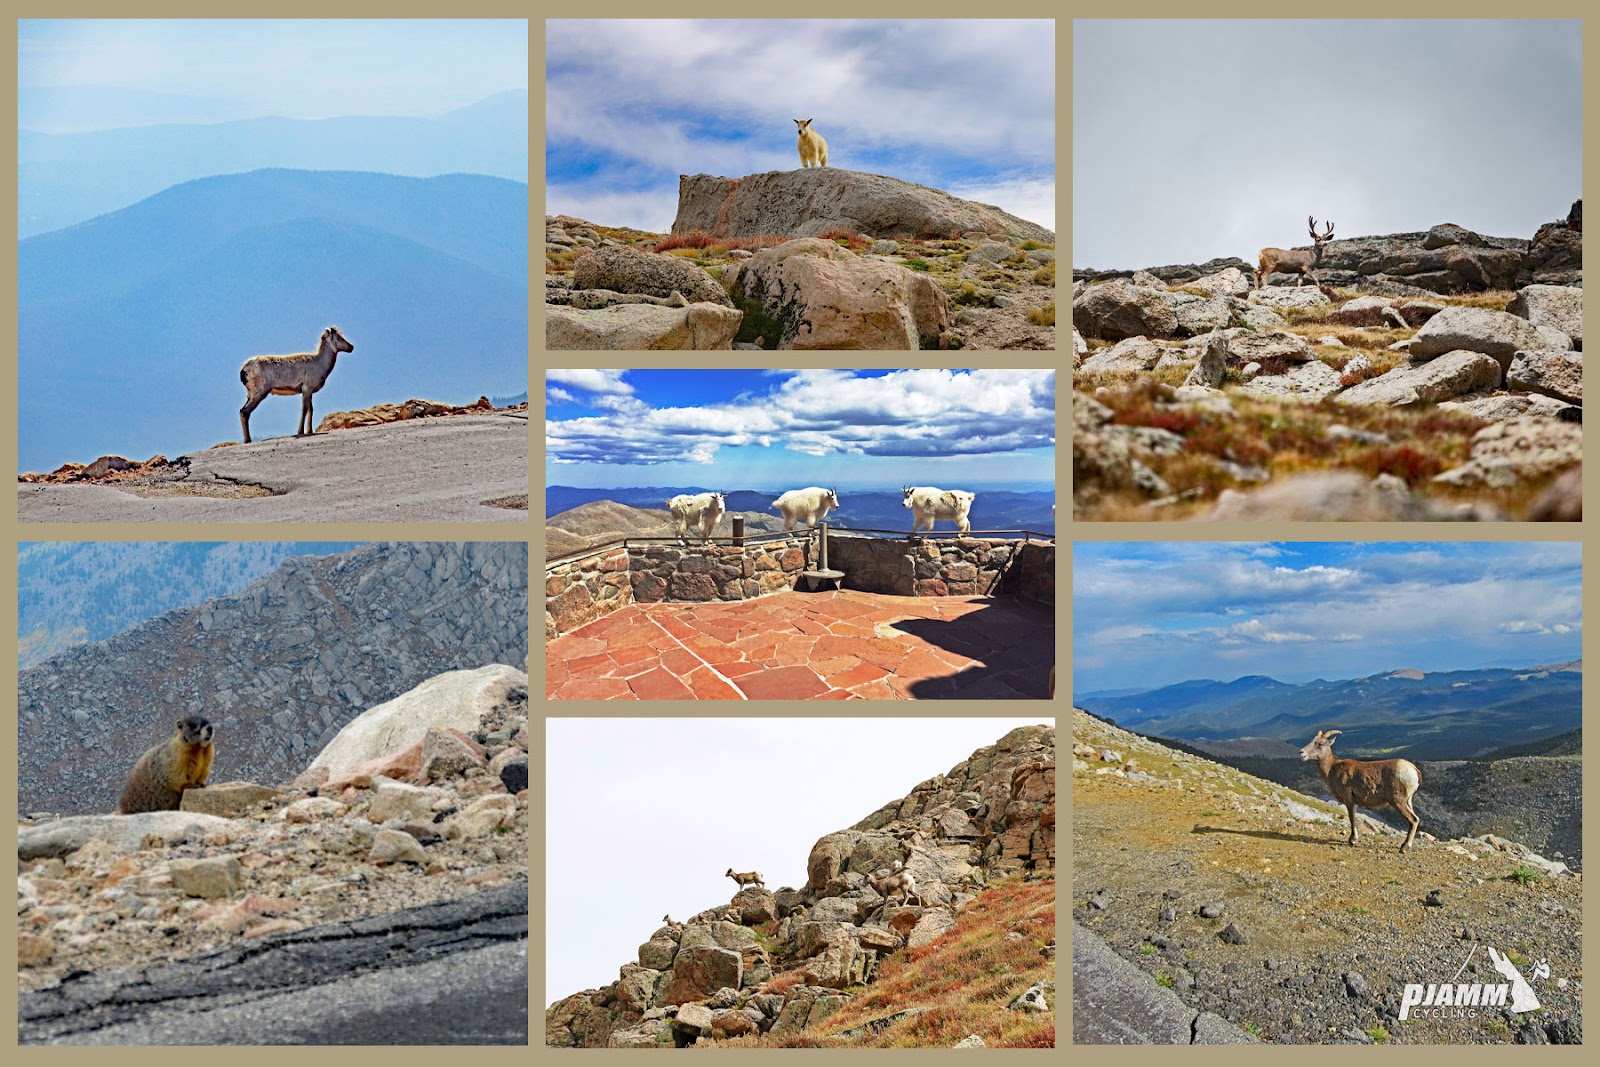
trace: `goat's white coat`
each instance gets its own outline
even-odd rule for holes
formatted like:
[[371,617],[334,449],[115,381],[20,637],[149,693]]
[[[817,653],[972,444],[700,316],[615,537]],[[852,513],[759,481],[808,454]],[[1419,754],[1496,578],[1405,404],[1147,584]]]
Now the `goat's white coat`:
[[798,129],[798,150],[803,168],[818,167],[826,167],[828,163],[828,147],[824,138],[812,128],[810,119],[803,120],[795,119]]
[[814,529],[816,523],[823,520],[829,512],[840,508],[840,503],[835,490],[812,486],[807,488],[787,491],[768,507],[780,510],[784,520],[784,531],[789,532],[798,521],[805,521],[810,529]]
[[973,492],[957,490],[944,490],[933,487],[903,487],[903,506],[913,509],[913,534],[925,526],[928,532],[932,532],[935,521],[954,521],[963,534],[970,530],[969,510],[976,496]]
[[676,535],[681,540],[686,540],[687,527],[694,526],[699,528],[703,539],[709,541],[713,530],[725,511],[725,497],[716,491],[697,494],[680,494],[665,502],[676,523]]

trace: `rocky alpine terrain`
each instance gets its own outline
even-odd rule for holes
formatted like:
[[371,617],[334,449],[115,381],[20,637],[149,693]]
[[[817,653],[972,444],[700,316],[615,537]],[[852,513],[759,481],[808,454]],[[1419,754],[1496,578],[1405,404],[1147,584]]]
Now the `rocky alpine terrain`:
[[238,594],[176,609],[101,642],[79,645],[18,674],[18,805],[23,812],[79,813],[112,811],[127,771],[146,748],[166,739],[175,720],[193,713],[209,718],[219,734],[213,780],[288,781],[356,715],[447,669],[527,662],[527,549],[520,544],[415,542],[368,545],[336,556],[291,558]]
[[[1337,805],[1135,735],[1075,708],[1073,720],[1074,920],[1133,967],[1116,996],[1100,991],[1089,1010],[1109,1017],[1088,1020],[1099,1033],[1145,1026],[1138,1018],[1115,1017],[1128,1005],[1143,1006],[1165,989],[1195,1018],[1220,1017],[1233,1039],[1280,1043],[1581,1043],[1581,874],[1497,834],[1451,840],[1430,832],[1428,777],[1417,797],[1423,831],[1409,852],[1399,854],[1399,831],[1362,813],[1357,847],[1346,846],[1347,817]],[[1524,1014],[1497,1007],[1398,1018],[1405,983],[1501,982],[1488,957],[1487,946],[1511,961],[1532,984],[1543,1010]],[[1123,1038],[1152,1041],[1203,1040],[1182,1028],[1180,1034]],[[1534,976],[1539,962],[1548,963],[1548,978]]]
[[1317,270],[1321,284],[1252,286],[1252,265],[1236,259],[1131,272],[1074,271],[1074,514],[1087,519],[1493,520],[1581,518],[1582,319],[1581,200],[1564,219],[1542,226],[1531,239],[1486,237],[1450,223],[1422,232],[1329,241]]
[[992,206],[956,198],[942,191],[885,176],[830,168],[764,172],[739,178],[682,174],[677,215],[669,235],[612,227],[566,216],[546,216],[546,343],[551,350],[604,349],[1054,349],[1054,232]]
[[[18,916],[19,1038],[23,1043],[330,1044],[358,1040],[387,1043],[526,1043],[527,783],[527,676],[509,665],[444,673],[354,719],[313,759],[303,758],[292,780],[213,781],[183,793],[181,810],[29,820],[18,828]],[[455,995],[466,991],[474,1002],[468,1015],[443,1028],[431,1016]],[[238,741],[219,732],[221,754]]]
[[[660,1048],[714,1045],[750,1047],[1054,1046],[1055,730],[1043,725],[1019,728],[850,827],[821,836],[809,853],[807,884],[799,888],[746,886],[727,901],[653,931],[610,986],[564,996],[546,1010],[546,1042],[549,1046]],[[921,902],[879,896],[866,879],[898,863],[913,873]]]
[[[675,536],[676,526],[670,513],[666,509],[634,507],[608,500],[590,502],[548,517],[545,522],[547,560],[552,559],[627,537],[671,538]],[[781,515],[748,511],[725,512],[719,523],[718,536],[724,536],[722,529],[731,529],[732,517],[744,518],[746,535],[782,532],[783,520]]]

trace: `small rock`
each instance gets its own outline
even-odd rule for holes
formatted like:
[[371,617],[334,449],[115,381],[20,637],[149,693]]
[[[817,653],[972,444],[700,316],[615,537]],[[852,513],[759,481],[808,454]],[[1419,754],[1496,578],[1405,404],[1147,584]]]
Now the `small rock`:
[[973,1034],[965,1038],[952,1047],[956,1049],[979,1048],[984,1048],[988,1046],[979,1035]]
[[209,899],[217,899],[231,896],[241,888],[242,869],[238,859],[231,857],[203,859],[173,859],[168,864],[174,886],[188,896]]
[[1111,895],[1108,889],[1103,889],[1098,892],[1089,898],[1087,902],[1088,906],[1097,910],[1103,910],[1107,908],[1112,900]]
[[1159,916],[1162,923],[1170,923],[1175,921],[1176,916],[1175,909],[1169,906],[1163,909]]
[[508,792],[514,795],[528,788],[528,759],[524,756],[510,761],[500,770],[500,778]]
[[1550,1044],[1549,1039],[1541,1025],[1535,1019],[1527,1019],[1514,1037],[1514,1043],[1527,1045],[1540,1044]]
[[383,864],[399,862],[422,864],[426,864],[428,860],[427,854],[415,838],[408,834],[397,830],[384,829],[378,831],[367,861],[374,864]]
[[1224,943],[1237,945],[1244,944],[1246,940],[1243,934],[1234,923],[1230,923],[1217,935]]
[[1348,995],[1359,998],[1369,998],[1371,994],[1370,986],[1359,972],[1351,972],[1343,973],[1343,978]]
[[1199,916],[1203,918],[1214,918],[1219,917],[1223,914],[1224,908],[1220,902],[1213,902],[1203,905],[1198,911]]
[[1424,900],[1425,906],[1439,907],[1444,905],[1444,898],[1442,889],[1436,889],[1429,892]]

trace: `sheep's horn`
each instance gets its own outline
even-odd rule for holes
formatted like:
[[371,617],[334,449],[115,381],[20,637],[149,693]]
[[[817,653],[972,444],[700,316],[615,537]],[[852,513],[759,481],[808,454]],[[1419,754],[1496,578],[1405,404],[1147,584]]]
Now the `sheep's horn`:
[[1331,738],[1336,735],[1341,734],[1343,730],[1339,730],[1326,731],[1322,736],[1326,738]]

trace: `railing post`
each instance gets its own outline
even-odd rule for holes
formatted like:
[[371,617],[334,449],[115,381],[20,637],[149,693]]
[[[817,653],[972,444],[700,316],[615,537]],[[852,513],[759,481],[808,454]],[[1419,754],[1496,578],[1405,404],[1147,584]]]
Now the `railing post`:
[[828,525],[825,521],[820,524],[820,570],[829,570],[827,546]]
[[745,535],[745,520],[743,516],[734,516],[731,521],[732,523],[732,543],[733,547],[743,547]]

